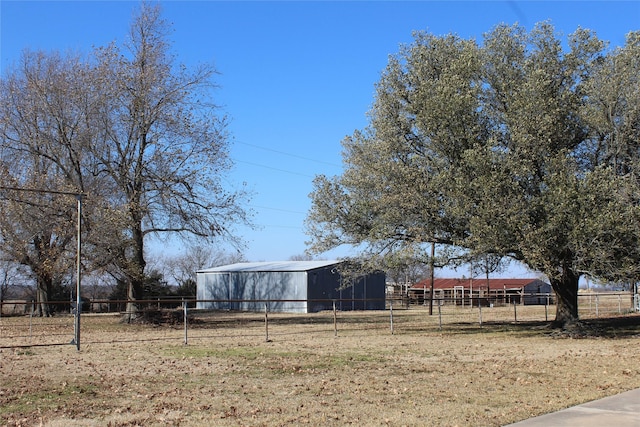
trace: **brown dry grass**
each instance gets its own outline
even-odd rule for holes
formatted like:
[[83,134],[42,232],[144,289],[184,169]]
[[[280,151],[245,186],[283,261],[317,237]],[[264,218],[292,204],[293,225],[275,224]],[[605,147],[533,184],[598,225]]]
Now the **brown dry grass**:
[[115,316],[83,316],[80,353],[72,346],[36,346],[41,343],[67,343],[73,334],[72,318],[34,319],[29,332],[29,318],[0,318],[0,347],[22,344],[32,347],[0,348],[0,425],[93,426],[210,426],[353,425],[364,426],[498,426],[640,387],[640,368],[636,362],[640,331],[640,316],[588,321],[587,338],[568,338],[549,329],[544,322],[492,322],[486,309],[482,328],[476,322],[478,314],[461,310],[462,317],[447,317],[440,331],[437,316],[429,317],[424,309],[394,310],[394,335],[390,334],[389,313],[379,312],[339,313],[338,334],[334,336],[333,314],[301,315],[270,314],[269,343],[265,340],[264,314],[215,314],[196,319],[185,347],[182,326],[121,325]]

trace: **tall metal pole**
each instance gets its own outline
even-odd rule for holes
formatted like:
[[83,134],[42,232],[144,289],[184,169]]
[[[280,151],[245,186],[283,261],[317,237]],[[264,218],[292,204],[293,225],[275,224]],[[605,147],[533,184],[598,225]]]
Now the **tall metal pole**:
[[435,253],[435,243],[436,242],[432,241],[431,249],[430,264],[430,290],[429,311],[429,315],[433,315],[434,286],[434,269],[435,265],[434,261]]
[[75,342],[77,350],[80,351],[80,321],[82,308],[81,295],[81,229],[82,207],[82,195],[78,193],[77,198],[77,248],[76,271],[76,304],[75,327]]

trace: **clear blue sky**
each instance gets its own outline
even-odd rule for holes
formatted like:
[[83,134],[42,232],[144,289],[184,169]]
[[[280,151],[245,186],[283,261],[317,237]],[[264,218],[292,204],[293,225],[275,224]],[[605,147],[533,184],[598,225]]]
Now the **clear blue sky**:
[[[217,101],[232,119],[230,130],[233,136],[232,156],[237,166],[228,180],[232,183],[246,182],[255,195],[250,205],[256,212],[257,231],[238,229],[247,242],[246,256],[250,261],[285,260],[306,250],[303,222],[310,205],[311,182],[315,174],[341,174],[341,139],[368,124],[365,116],[373,101],[374,87],[390,55],[397,52],[400,44],[411,42],[413,30],[424,30],[437,34],[455,33],[480,40],[483,33],[500,23],[519,23],[530,29],[537,22],[549,19],[558,31],[568,35],[579,27],[592,29],[613,47],[623,45],[626,32],[640,29],[640,1],[496,1],[326,2],[162,1],[164,17],[173,24],[173,46],[178,61],[188,66],[203,62],[213,62],[219,71]],[[0,64],[3,71],[19,58],[22,49],[67,50],[88,52],[92,47],[125,40],[132,14],[139,3],[126,1],[14,1],[0,0]],[[337,252],[323,256],[329,258],[346,254]]]

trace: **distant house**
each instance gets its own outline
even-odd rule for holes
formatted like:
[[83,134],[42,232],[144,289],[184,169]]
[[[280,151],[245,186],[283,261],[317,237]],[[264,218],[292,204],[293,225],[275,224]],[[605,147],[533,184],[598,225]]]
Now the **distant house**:
[[[482,279],[438,278],[434,280],[434,299],[442,299],[446,302],[464,305],[481,303],[485,305],[494,304],[508,304],[513,303],[531,305],[553,303],[553,293],[551,285],[539,279],[532,278],[526,279],[500,278]],[[425,279],[409,288],[409,297],[412,302],[422,303],[425,299],[430,299],[430,279]]]
[[284,261],[273,262],[239,263],[197,271],[197,309],[218,309],[248,311],[263,311],[267,303],[269,311],[308,313],[332,309],[334,301],[338,310],[385,309],[385,273],[368,274],[358,279],[352,286],[344,287],[345,283],[338,270],[340,261]]

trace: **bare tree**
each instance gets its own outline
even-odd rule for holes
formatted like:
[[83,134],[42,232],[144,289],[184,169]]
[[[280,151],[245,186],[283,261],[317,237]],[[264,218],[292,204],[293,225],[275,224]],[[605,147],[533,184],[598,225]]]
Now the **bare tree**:
[[196,272],[205,268],[213,267],[241,262],[245,261],[244,255],[237,252],[233,253],[217,250],[207,246],[195,244],[187,247],[186,251],[179,255],[167,258],[163,261],[166,266],[168,276],[172,277],[176,284],[184,291],[188,291],[195,295],[196,279]]
[[174,63],[168,41],[169,27],[161,17],[159,6],[143,3],[130,28],[129,41],[124,52],[114,45],[96,51],[98,64],[94,86],[103,93],[101,113],[96,122],[100,133],[97,143],[92,148],[102,173],[110,179],[115,188],[110,201],[111,208],[117,212],[124,223],[123,244],[114,255],[115,274],[128,284],[128,312],[131,317],[136,311],[135,300],[140,297],[145,276],[145,243],[148,236],[154,234],[174,233],[184,237],[223,238],[234,239],[228,224],[247,221],[246,213],[240,205],[245,196],[242,190],[228,191],[222,184],[221,175],[230,168],[225,118],[218,116],[216,107],[211,103],[209,90],[216,86],[211,82],[216,70],[211,66],[204,65],[190,72]]
[[315,259],[312,255],[304,253],[300,254],[293,255],[288,259],[291,261],[310,261]]
[[471,255],[469,259],[470,270],[472,278],[478,275],[484,275],[486,282],[486,287],[487,297],[490,298],[491,294],[490,275],[493,273],[500,273],[506,269],[509,264],[510,260],[507,258],[497,254],[490,254]]
[[78,57],[25,52],[18,67],[3,78],[0,89],[0,174],[3,184],[0,207],[0,228],[4,252],[17,262],[29,268],[37,284],[38,314],[45,315],[52,313],[48,304],[53,286],[61,284],[65,277],[73,273],[77,214],[75,199],[60,192],[85,192],[84,175],[91,176],[83,170],[82,147],[90,133],[86,114],[88,101],[82,89],[87,69]]
[[[2,197],[0,229],[5,249],[14,259],[30,268],[38,283],[38,298],[46,303],[53,283],[60,283],[72,273],[72,248],[75,242],[75,202],[52,192],[84,193],[83,240],[83,265],[86,270],[108,275],[127,287],[129,317],[136,314],[135,300],[140,298],[146,277],[145,243],[150,235],[177,234],[187,239],[194,236],[211,240],[221,237],[238,244],[229,224],[248,223],[246,213],[241,205],[246,195],[242,189],[226,189],[221,178],[230,167],[226,121],[210,101],[215,69],[206,64],[190,72],[174,62],[167,39],[170,29],[161,18],[159,7],[143,3],[131,26],[130,39],[123,51],[114,44],[98,49],[87,61],[77,56],[25,52],[20,66],[3,78],[0,90],[0,174],[5,186]],[[30,192],[8,191],[8,187],[34,190]]]
[[8,299],[14,298],[16,294],[16,290],[23,284],[25,278],[19,264],[15,262],[9,257],[4,258],[0,256],[0,316],[2,316],[2,304]]

